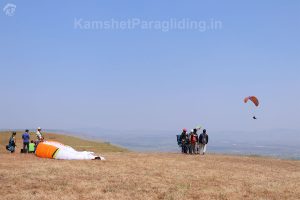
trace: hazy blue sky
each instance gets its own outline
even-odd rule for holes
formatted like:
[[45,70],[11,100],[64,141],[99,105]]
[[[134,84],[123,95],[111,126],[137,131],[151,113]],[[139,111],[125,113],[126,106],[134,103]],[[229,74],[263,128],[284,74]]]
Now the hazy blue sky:
[[[1,46],[0,51],[0,128],[30,128],[39,126],[58,129],[90,127],[100,127],[112,129],[144,129],[173,130],[185,127],[190,128],[200,123],[210,130],[258,130],[278,128],[300,129],[300,61],[300,11],[300,1],[152,1],[67,1],[0,1]],[[165,31],[153,29],[79,29],[74,26],[75,19],[101,21],[113,19],[117,21],[134,19],[163,21],[176,20],[220,21],[222,26],[215,30],[175,30]],[[257,111],[258,120],[252,120],[249,105],[243,104],[243,98],[249,95],[258,95],[262,105]],[[7,16],[3,9],[8,2],[16,5],[14,16]]]

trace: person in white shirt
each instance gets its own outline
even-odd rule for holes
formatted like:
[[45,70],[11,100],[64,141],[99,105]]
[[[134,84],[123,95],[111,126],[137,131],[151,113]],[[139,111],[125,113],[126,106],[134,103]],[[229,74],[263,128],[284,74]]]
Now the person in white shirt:
[[41,132],[42,129],[39,127],[37,129],[36,135],[39,142],[41,142],[45,139],[44,138]]

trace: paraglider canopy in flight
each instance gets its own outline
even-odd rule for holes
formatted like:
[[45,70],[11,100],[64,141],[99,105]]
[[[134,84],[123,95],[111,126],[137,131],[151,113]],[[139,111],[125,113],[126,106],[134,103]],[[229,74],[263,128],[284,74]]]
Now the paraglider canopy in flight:
[[253,102],[257,108],[259,105],[259,101],[257,97],[253,96],[248,96],[250,97],[246,97],[244,100],[244,103],[247,103],[249,100]]

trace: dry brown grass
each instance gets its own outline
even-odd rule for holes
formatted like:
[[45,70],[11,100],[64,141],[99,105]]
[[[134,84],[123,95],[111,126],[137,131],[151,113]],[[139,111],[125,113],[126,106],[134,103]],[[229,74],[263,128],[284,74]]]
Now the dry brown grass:
[[300,199],[300,161],[294,161],[255,157],[216,155],[195,156],[170,153],[161,153],[105,152],[97,151],[102,155],[106,157],[107,161],[69,161],[45,159],[38,158],[33,155],[0,153],[0,199],[83,199],[183,199],[257,199]]

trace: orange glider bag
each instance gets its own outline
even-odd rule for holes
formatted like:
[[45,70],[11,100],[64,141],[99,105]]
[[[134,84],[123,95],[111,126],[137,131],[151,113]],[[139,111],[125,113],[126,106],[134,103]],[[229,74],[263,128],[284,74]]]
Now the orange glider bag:
[[55,153],[58,149],[57,147],[50,145],[42,143],[39,143],[36,150],[36,156],[43,158],[53,158],[53,157]]

